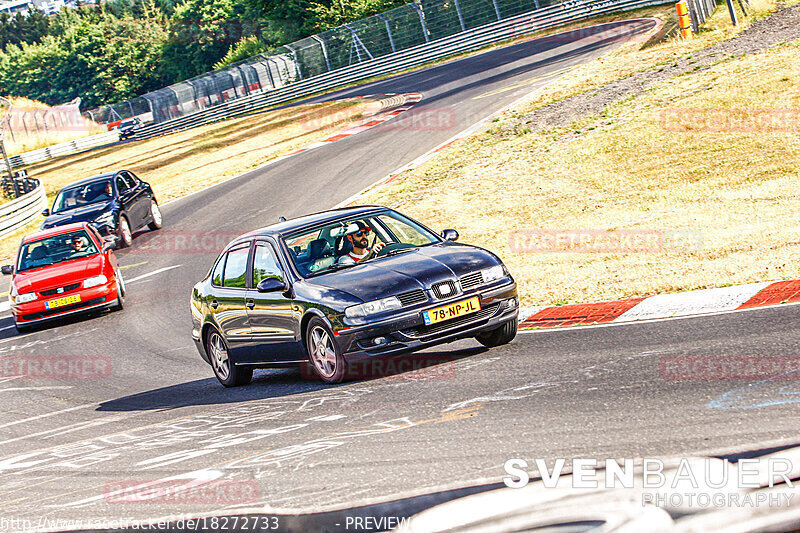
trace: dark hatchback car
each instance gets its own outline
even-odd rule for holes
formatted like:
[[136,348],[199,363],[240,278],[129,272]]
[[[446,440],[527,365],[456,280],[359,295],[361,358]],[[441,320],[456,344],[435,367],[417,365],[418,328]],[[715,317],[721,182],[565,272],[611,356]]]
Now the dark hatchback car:
[[131,171],[121,170],[116,172],[104,174],[80,180],[61,189],[55,199],[52,208],[41,213],[46,217],[41,226],[42,230],[78,222],[88,222],[104,236],[112,235],[118,237],[118,247],[126,247],[132,244],[134,232],[146,227],[153,231],[162,227],[162,217],[157,201],[150,185],[136,177]]
[[[348,362],[396,354],[469,337],[491,347],[511,342],[517,331],[518,302],[516,284],[499,258],[487,250],[455,242],[459,235],[453,230],[446,230],[440,235],[395,211],[381,207],[364,207],[335,210],[284,221],[238,237],[224,249],[205,278],[194,286],[191,296],[192,335],[202,358],[211,365],[219,381],[227,387],[249,383],[254,368],[308,364],[325,383],[336,383],[344,379]],[[367,239],[368,249],[375,251],[356,261],[352,261],[354,239]]]

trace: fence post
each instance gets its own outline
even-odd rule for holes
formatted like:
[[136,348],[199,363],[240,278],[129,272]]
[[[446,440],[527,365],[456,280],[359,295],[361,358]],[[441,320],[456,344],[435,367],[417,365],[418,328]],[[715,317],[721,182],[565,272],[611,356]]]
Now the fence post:
[[493,5],[496,15],[498,21],[502,21],[502,18],[497,0],[492,0]]
[[314,35],[310,37],[320,44],[325,61],[327,69],[329,72],[332,70],[326,46],[323,39],[317,35]]
[[426,44],[430,40],[428,31],[423,12],[419,6],[415,2],[411,2],[409,5],[417,11],[419,17],[423,32]]
[[381,14],[377,14],[376,17],[383,21],[386,28],[387,33],[390,45],[392,52],[396,52],[396,49],[392,33],[387,19]]
[[289,44],[285,44],[287,45],[283,45],[288,49],[289,49],[293,57],[296,67],[299,79],[302,80],[303,76],[300,63],[296,52]]
[[462,32],[467,30],[466,29],[466,28],[463,17],[461,12],[459,0],[454,0],[454,3]]
[[737,17],[735,11],[734,5],[732,0],[726,0],[731,20],[733,26],[737,26],[738,20],[737,22]]

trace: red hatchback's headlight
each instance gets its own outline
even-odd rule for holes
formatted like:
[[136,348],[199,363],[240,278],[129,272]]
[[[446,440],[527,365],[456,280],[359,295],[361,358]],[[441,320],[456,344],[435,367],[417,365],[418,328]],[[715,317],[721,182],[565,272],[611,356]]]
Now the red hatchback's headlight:
[[24,293],[26,294],[12,295],[12,298],[16,304],[26,303],[29,302],[34,301],[38,298],[36,293]]
[[84,280],[83,285],[84,288],[89,288],[97,286],[102,285],[108,282],[107,276],[103,275],[98,275]]

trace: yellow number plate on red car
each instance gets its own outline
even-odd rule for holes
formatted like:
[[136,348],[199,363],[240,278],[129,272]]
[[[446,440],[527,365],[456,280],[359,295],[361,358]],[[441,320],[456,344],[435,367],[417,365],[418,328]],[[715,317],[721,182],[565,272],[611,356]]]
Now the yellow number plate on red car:
[[81,300],[80,294],[73,295],[45,302],[46,309],[51,309],[71,304],[80,302]]
[[423,312],[423,318],[426,326],[432,324],[446,320],[466,315],[480,310],[480,301],[477,296],[468,300],[455,303]]

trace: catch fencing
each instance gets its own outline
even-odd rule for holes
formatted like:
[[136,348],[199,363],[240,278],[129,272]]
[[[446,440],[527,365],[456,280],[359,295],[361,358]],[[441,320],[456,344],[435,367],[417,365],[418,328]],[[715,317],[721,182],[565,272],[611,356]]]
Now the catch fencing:
[[[392,72],[517,36],[532,33],[598,15],[668,3],[673,0],[575,0],[564,2],[544,0],[422,0],[285,45],[268,54],[261,54],[241,62],[144,95],[138,98],[89,112],[86,116],[99,123],[139,116],[158,124],[225,106],[238,99],[267,100],[272,104],[288,101],[339,85]],[[714,0],[693,0],[705,3]]]

